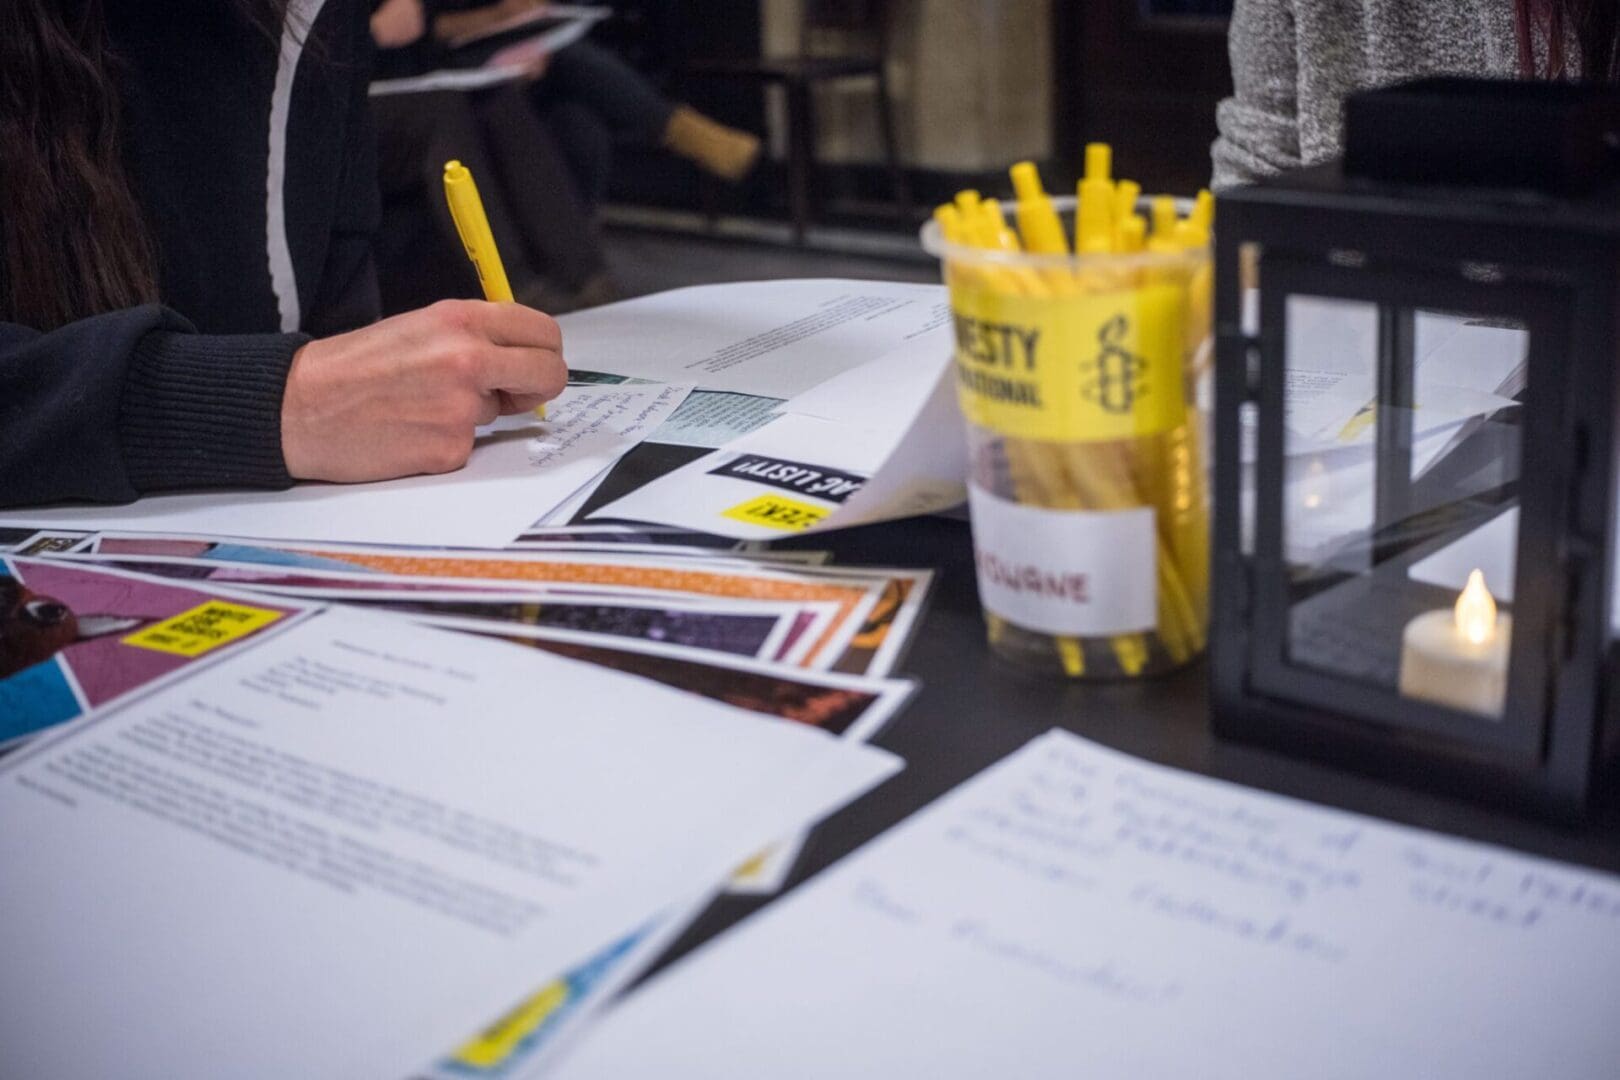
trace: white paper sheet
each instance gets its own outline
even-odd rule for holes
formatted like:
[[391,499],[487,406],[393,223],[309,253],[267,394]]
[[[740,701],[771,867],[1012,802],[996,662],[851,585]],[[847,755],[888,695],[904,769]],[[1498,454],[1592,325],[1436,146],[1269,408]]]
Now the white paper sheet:
[[1499,601],[1510,604],[1513,600],[1518,536],[1519,509],[1515,505],[1464,536],[1414,564],[1408,573],[1412,579],[1446,588],[1461,590],[1472,570],[1481,569],[1488,588]]
[[748,540],[782,539],[814,527],[867,481],[895,440],[895,433],[854,427],[796,414],[784,414],[763,428],[671,472],[600,508],[590,516],[670,525]]
[[942,381],[949,386],[955,399],[954,335],[947,325],[913,337],[866,364],[833,377],[792,399],[784,411],[866,428],[894,430],[896,418],[904,419],[915,415],[927,405]]
[[216,492],[152,496],[124,506],[83,506],[17,510],[0,514],[0,523],[111,530],[187,532],[284,540],[497,547],[514,539],[549,508],[567,498],[619,457],[679,406],[691,388],[684,385],[572,386],[548,407],[548,420],[540,421],[531,414],[504,418],[486,429],[465,468],[450,474],[355,485],[303,484],[283,492]]
[[[1377,397],[1378,314],[1374,304],[1300,295],[1288,297],[1289,334],[1286,397],[1287,424],[1293,433],[1325,444],[1368,443],[1373,438],[1370,425],[1356,435],[1347,434],[1345,426]],[[1419,311],[1414,314],[1414,377],[1415,423],[1420,431],[1512,405],[1510,398],[1522,388],[1529,337],[1523,330],[1435,312]]]
[[840,373],[873,360],[913,338],[943,329],[946,352],[949,348],[948,310],[943,286],[844,280],[796,280],[742,283],[684,288],[565,315],[560,318],[571,368],[695,385],[702,388],[788,399]]
[[439,69],[416,76],[377,80],[369,84],[368,93],[373,97],[442,91],[472,91],[522,79],[527,70],[519,66],[484,66],[464,69]]
[[948,360],[936,382],[915,408],[909,425],[903,429],[873,475],[813,532],[945,511],[965,502],[968,459],[965,426],[953,377],[954,367]]
[[1196,1077],[1208,1079],[1402,1077],[1609,1080],[1620,1056],[1613,1006],[1620,996],[1620,879],[1331,810],[1151,765],[1056,731],[1036,740],[658,977],[607,1016],[555,1075],[565,1080],[881,1077]]
[[528,62],[558,51],[583,38],[595,22],[608,17],[610,9],[572,5],[541,4],[500,23],[463,36],[449,43],[452,48],[458,48],[544,20],[549,27],[496,53],[482,66],[475,68],[453,68],[439,69],[416,76],[372,81],[369,87],[370,96],[379,96],[447,90],[471,91],[526,77],[530,69]]
[[589,1027],[595,1017],[662,955],[707,907],[713,897],[707,893],[630,932],[562,976],[542,986],[533,995],[411,1078],[414,1080],[538,1080],[549,1075],[551,1064],[563,1057]]
[[932,332],[871,363],[835,377],[787,404],[782,414],[764,426],[600,508],[594,516],[671,525],[747,540],[779,539],[798,532],[824,531],[945,510],[964,501],[967,466],[965,431],[953,378],[949,341]]
[[656,914],[709,888],[752,850],[843,802],[898,767],[890,754],[522,648],[332,609],[167,688],[63,730],[0,762],[0,966],[10,990],[0,1011],[0,1075],[61,1077],[403,1077],[524,996],[546,972],[560,973]]
[[612,472],[611,464],[593,476],[568,497],[551,508],[532,525],[530,529],[567,525],[583,508],[598,487]]
[[[1375,451],[1371,446],[1343,445],[1286,457],[1283,502],[1286,525],[1284,540],[1287,560],[1302,565],[1330,562],[1347,571],[1369,568],[1372,551],[1370,535],[1375,518]],[[1452,423],[1415,436],[1413,447],[1414,472],[1420,475],[1435,464],[1455,441],[1462,425]],[[1253,528],[1253,467],[1246,467],[1242,492],[1245,528]]]
[[[664,950],[707,906],[713,895],[705,895],[687,904],[673,905],[669,912],[630,932],[560,978],[538,988],[536,993],[503,1017],[491,1019],[475,1038],[458,1046],[423,1074],[424,1080],[525,1080],[546,1075],[546,1069],[588,1024],[589,1019],[662,954]],[[892,681],[821,675],[807,678],[874,694],[876,699],[842,737],[866,741],[885,725],[908,695],[910,689]],[[763,858],[752,860],[727,883],[727,894],[758,895],[779,891],[807,837],[802,833],[773,847]],[[794,680],[807,679],[800,673],[792,674]]]

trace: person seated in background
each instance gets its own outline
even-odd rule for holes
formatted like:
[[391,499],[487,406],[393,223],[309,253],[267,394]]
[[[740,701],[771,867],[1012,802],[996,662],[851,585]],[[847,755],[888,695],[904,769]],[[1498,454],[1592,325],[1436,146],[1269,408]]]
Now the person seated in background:
[[1319,164],[1340,156],[1342,103],[1349,93],[1424,76],[1445,75],[1509,78],[1582,78],[1613,82],[1620,76],[1620,12],[1613,0],[1430,0],[1236,0],[1228,32],[1234,94],[1217,107],[1218,137],[1212,148],[1214,188],[1228,187],[1303,166]]
[[[761,144],[755,135],[719,123],[688,106],[669,100],[643,75],[608,50],[586,39],[571,44],[546,57],[541,75],[531,84],[530,93],[541,115],[557,135],[587,198],[595,204],[604,196],[610,172],[612,142],[668,150],[687,159],[712,176],[735,183],[748,176],[759,159]],[[431,32],[441,42],[482,32],[544,5],[544,0],[429,0]]]
[[174,4],[60,0],[6,0],[0,4],[0,506],[66,500],[127,501],[149,492],[191,488],[282,488],[297,478],[349,482],[458,469],[472,451],[477,426],[554,398],[566,384],[560,329],[549,316],[517,304],[449,301],[380,321],[371,241],[377,218],[377,173],[366,93],[366,6],[352,0],[290,6],[283,0]]
[[[555,314],[617,299],[598,227],[551,129],[537,115],[522,84],[506,84],[479,91],[435,91],[375,96],[371,101],[378,131],[379,181],[384,203],[378,238],[379,281],[385,310],[405,310],[448,294],[477,295],[479,286],[450,216],[441,181],[445,162],[457,158],[473,172],[516,299],[525,304]],[[439,66],[439,51],[426,33],[428,14],[422,0],[384,0],[371,15],[370,30],[378,49],[374,74],[387,79],[420,75]]]

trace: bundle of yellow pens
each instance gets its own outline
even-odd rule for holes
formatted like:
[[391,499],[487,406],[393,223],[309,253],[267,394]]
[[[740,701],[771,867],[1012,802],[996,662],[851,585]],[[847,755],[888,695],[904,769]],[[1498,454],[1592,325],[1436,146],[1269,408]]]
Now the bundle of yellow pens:
[[1203,191],[1184,217],[1171,197],[1143,199],[1137,183],[1112,178],[1110,147],[1091,143],[1076,199],[1049,197],[1032,162],[1010,170],[1016,200],[1009,215],[998,200],[967,190],[937,209],[923,240],[942,260],[957,332],[956,370],[972,455],[971,508],[980,586],[992,647],[1014,659],[1076,677],[1137,677],[1171,669],[1193,659],[1205,646],[1209,582],[1207,484],[1194,386],[1210,355],[1212,197]]

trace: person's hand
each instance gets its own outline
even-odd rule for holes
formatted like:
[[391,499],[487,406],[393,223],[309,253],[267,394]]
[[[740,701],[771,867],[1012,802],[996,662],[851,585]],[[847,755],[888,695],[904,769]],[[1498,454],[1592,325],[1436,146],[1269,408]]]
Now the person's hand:
[[295,478],[344,482],[369,481],[423,473],[442,473],[461,468],[472,450],[475,428],[503,415],[531,410],[562,392],[567,376],[558,324],[550,317],[520,304],[451,300],[387,319],[360,330],[310,342],[294,355],[281,405],[282,448],[287,471]]
[[370,28],[373,39],[379,48],[399,48],[410,44],[422,37],[426,29],[426,19],[422,0],[385,0],[370,17]]
[[548,6],[547,0],[498,0],[496,7],[503,19],[516,17],[536,9],[542,9]]
[[524,65],[522,79],[529,82],[534,82],[543,78],[548,68],[550,56],[546,53],[542,53]]

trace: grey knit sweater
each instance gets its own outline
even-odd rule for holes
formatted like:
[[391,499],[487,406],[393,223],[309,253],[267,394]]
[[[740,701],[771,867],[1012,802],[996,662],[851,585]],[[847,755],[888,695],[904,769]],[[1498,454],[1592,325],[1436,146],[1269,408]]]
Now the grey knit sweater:
[[1283,170],[1327,161],[1340,153],[1342,101],[1349,92],[1426,75],[1453,74],[1511,77],[1519,72],[1512,0],[1236,0],[1228,35],[1235,93],[1217,107],[1218,137],[1213,146],[1213,186],[1220,189]]

